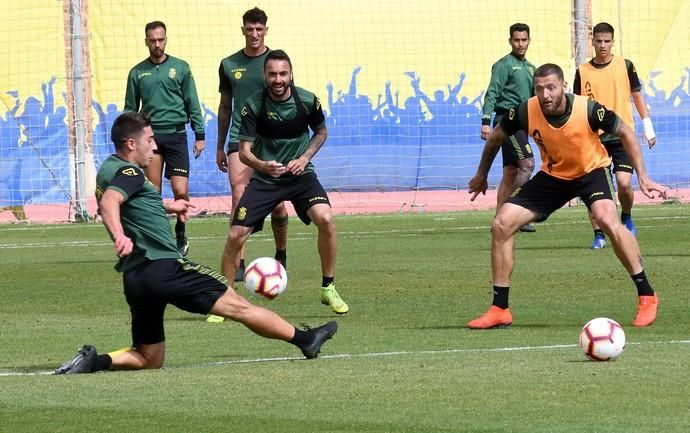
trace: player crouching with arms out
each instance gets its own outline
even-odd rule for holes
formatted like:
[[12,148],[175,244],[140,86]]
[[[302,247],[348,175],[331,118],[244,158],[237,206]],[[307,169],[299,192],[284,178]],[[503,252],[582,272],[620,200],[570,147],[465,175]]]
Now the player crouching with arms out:
[[637,174],[640,188],[645,195],[652,198],[655,191],[665,197],[665,188],[648,178],[637,139],[632,129],[613,112],[598,103],[583,96],[566,94],[562,68],[554,64],[544,64],[534,72],[535,96],[510,110],[486,142],[477,172],[468,184],[472,200],[486,192],[488,172],[504,138],[522,129],[533,137],[540,150],[542,162],[541,170],[518,190],[502,205],[493,221],[491,251],[494,301],[487,312],[467,325],[471,329],[486,329],[511,325],[512,317],[508,302],[510,279],[514,266],[514,237],[520,226],[533,221],[543,221],[573,198],[578,197],[584,202],[601,228],[610,238],[616,255],[636,285],[639,299],[638,311],[632,326],[648,326],[656,319],[658,299],[645,274],[636,238],[621,222],[617,215],[609,169],[610,159],[598,136],[599,129],[619,136]]

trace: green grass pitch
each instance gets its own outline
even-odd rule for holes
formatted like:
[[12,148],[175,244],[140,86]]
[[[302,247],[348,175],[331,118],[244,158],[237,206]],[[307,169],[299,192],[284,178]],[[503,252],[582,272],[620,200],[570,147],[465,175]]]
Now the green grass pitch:
[[[630,327],[637,303],[634,286],[610,248],[590,251],[591,232],[583,206],[559,211],[532,234],[518,234],[511,298],[515,324],[507,330],[471,331],[463,325],[488,307],[491,297],[489,212],[425,213],[337,217],[339,236],[337,288],[352,310],[337,320],[341,328],[315,361],[302,360],[297,349],[285,343],[261,339],[237,323],[207,324],[203,318],[170,307],[166,313],[167,366],[159,371],[121,372],[74,376],[52,376],[45,374],[70,358],[83,343],[93,343],[102,353],[129,345],[129,315],[114,262],[113,248],[101,224],[0,226],[0,432],[453,432],[690,432],[690,293],[688,282],[690,263],[690,209],[682,204],[637,207],[634,214],[647,273],[662,301],[657,322],[644,330]],[[314,228],[291,218],[288,254],[289,289],[274,301],[253,300],[276,311],[294,324],[318,325],[334,317],[319,301],[320,276]],[[616,319],[626,331],[628,346],[619,361],[608,363],[587,362],[576,345],[581,325],[597,315]],[[205,218],[188,223],[192,260],[218,268],[227,229],[227,218]],[[255,235],[247,246],[249,259],[274,253],[270,230]]]

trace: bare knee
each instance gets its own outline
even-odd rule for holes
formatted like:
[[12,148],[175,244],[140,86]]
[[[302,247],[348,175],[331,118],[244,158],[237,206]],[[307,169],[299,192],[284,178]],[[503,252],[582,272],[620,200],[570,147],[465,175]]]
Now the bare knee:
[[151,345],[141,345],[135,348],[133,352],[129,352],[134,355],[135,362],[134,362],[128,367],[133,367],[137,369],[159,369],[163,367],[165,355],[164,342]]
[[288,213],[284,202],[282,202],[276,206],[271,213],[272,219],[277,219],[286,220],[288,217]]
[[321,232],[325,232],[334,234],[336,232],[336,228],[335,221],[333,216],[331,212],[327,213],[316,215],[313,221],[314,223]]
[[492,233],[492,237],[496,240],[504,240],[508,238],[514,234],[516,229],[513,224],[509,223],[498,215],[493,220],[491,229]]

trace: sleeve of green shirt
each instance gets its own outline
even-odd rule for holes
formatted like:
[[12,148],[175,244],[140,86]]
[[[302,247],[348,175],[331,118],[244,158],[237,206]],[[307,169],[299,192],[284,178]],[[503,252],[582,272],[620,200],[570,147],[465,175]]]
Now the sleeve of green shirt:
[[138,90],[138,88],[135,77],[137,75],[133,69],[129,74],[127,81],[126,92],[125,98],[124,111],[131,111],[138,112],[140,103],[140,96]]
[[204,121],[193,76],[190,68],[182,81],[182,92],[184,99],[185,110],[188,115],[195,133],[195,140],[205,140],[205,132]]
[[482,123],[484,125],[490,124],[491,116],[500,93],[503,89],[509,77],[509,72],[504,63],[499,61],[493,65],[491,79],[485,95],[483,108]]

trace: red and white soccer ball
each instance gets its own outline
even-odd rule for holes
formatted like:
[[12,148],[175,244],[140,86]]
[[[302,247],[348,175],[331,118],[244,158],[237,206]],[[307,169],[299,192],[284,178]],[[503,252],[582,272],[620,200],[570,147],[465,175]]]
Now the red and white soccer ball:
[[620,325],[612,319],[600,317],[591,320],[583,326],[579,339],[579,345],[586,357],[593,361],[612,361],[617,359],[622,353],[625,347],[626,343],[625,333]]
[[268,299],[272,299],[283,293],[287,286],[287,274],[285,269],[282,264],[273,258],[267,257],[262,257],[254,260],[245,268],[244,279],[246,290],[252,294],[261,296]]

